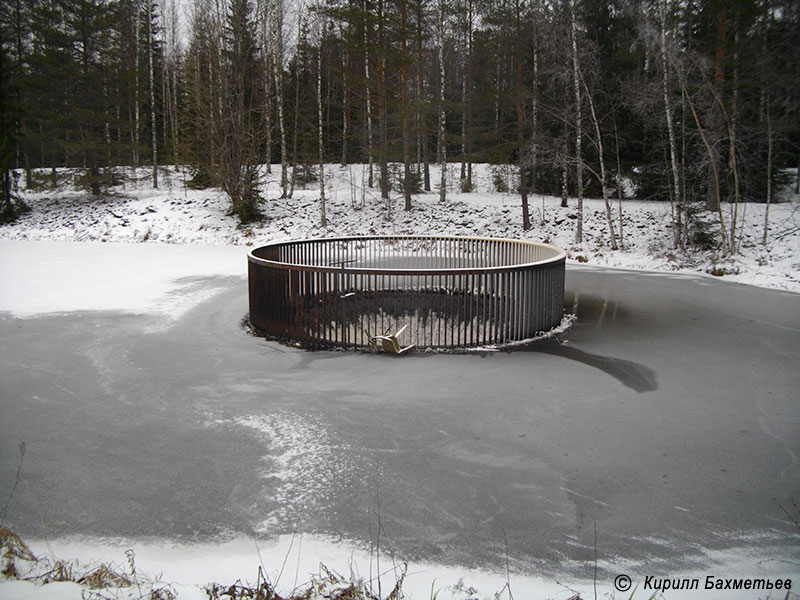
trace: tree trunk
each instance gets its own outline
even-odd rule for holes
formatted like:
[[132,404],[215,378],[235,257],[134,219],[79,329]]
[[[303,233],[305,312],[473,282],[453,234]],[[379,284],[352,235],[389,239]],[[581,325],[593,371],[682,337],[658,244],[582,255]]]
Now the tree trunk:
[[171,73],[172,79],[172,93],[171,98],[173,119],[172,120],[172,136],[174,151],[176,157],[176,161],[181,164],[183,163],[183,158],[182,143],[178,121],[177,92],[177,68],[173,68]]
[[[537,143],[538,133],[539,101],[538,94],[539,72],[539,37],[537,28],[533,41],[533,66],[532,89],[531,126],[531,142],[530,146],[531,168],[531,192],[535,193],[537,186],[538,158],[538,147]],[[534,21],[539,17],[539,0],[534,0],[533,6],[534,14]],[[544,208],[542,214],[542,222],[544,222]]]
[[[112,165],[111,144],[111,129],[110,124],[107,113],[104,120],[104,137],[106,149],[106,165]],[[109,101],[110,101],[108,90],[104,84],[103,96]]]
[[600,183],[606,212],[608,229],[611,240],[611,245],[613,251],[618,249],[611,208],[608,195],[607,182],[602,136],[592,96],[584,80],[585,90],[590,109],[590,114],[594,125],[599,158],[600,174]]
[[149,72],[150,103],[151,123],[152,164],[152,170],[153,188],[158,188],[158,171],[157,148],[157,131],[154,82],[154,67],[153,63],[154,43],[152,23],[153,19],[152,6],[152,0],[148,0],[148,42]]
[[272,173],[272,166],[271,168],[272,161],[272,76],[270,72],[271,68],[270,62],[275,58],[268,56],[266,60],[265,93],[265,105],[264,109],[265,113],[266,152],[265,151],[266,173]]
[[422,37],[423,2],[417,2],[417,40],[417,72],[418,94],[418,111],[417,109],[419,127],[418,131],[418,135],[421,140],[421,144],[424,178],[423,185],[426,192],[431,192],[429,161],[428,145],[426,121],[426,115],[424,111],[424,84],[422,63],[423,59],[422,50],[423,50]]
[[135,21],[134,44],[134,96],[133,100],[134,108],[133,152],[133,161],[134,167],[139,167],[140,125],[140,109],[139,86],[140,77],[139,74],[139,51],[140,29],[140,20],[139,1],[135,0],[134,5],[135,5],[134,16]]
[[[466,76],[462,77],[461,93],[461,150],[460,173],[460,187],[462,192],[466,191],[466,135],[467,119],[466,115],[467,109],[467,89]],[[465,71],[466,69],[466,59],[465,61]]]
[[161,77],[162,101],[161,128],[161,140],[162,156],[165,157],[167,163],[169,163],[170,156],[169,147],[169,106],[168,71],[168,61],[164,56],[165,60],[162,66]]
[[562,136],[561,159],[562,176],[561,187],[561,207],[564,208],[568,207],[568,196],[569,192],[568,188],[569,170],[569,162],[568,157],[569,153],[568,148],[568,128],[566,114],[563,123],[564,130]]
[[[712,85],[711,90],[719,107],[728,135],[728,140],[729,166],[732,173],[734,184],[734,201],[732,213],[732,220],[729,240],[730,244],[729,249],[731,254],[737,253],[738,249],[735,235],[738,216],[738,209],[740,198],[738,171],[735,146],[736,136],[733,123],[726,110],[721,97],[715,88]],[[719,177],[718,168],[715,162],[714,166],[717,170],[715,176],[717,179],[715,183],[717,197],[716,198],[721,217],[721,207],[719,195]],[[695,120],[699,122],[695,113]],[[694,113],[693,105],[692,109]]]
[[576,243],[582,243],[583,239],[583,165],[581,148],[582,142],[582,103],[579,80],[580,69],[577,42],[577,19],[575,11],[575,0],[570,0],[571,37],[574,87],[576,109],[575,122],[576,130],[575,134],[576,160],[576,180],[577,208],[578,212],[576,226]]
[[374,161],[373,150],[373,128],[372,117],[371,94],[371,85],[369,63],[369,26],[368,28],[369,15],[367,7],[367,0],[364,0],[363,4],[364,18],[364,61],[366,92],[366,111],[368,144],[368,169],[369,173],[368,180],[368,185],[371,189],[374,185],[374,180],[373,165]]
[[677,205],[677,217],[673,225],[673,240],[676,247],[682,246],[683,235],[682,231],[683,227],[683,208],[680,201],[681,195],[680,172],[678,168],[676,143],[671,106],[669,100],[669,81],[668,77],[669,67],[666,42],[666,0],[662,0],[659,6],[660,24],[660,46],[662,77],[662,90],[664,106],[670,149],[670,157],[673,180],[674,200]]
[[499,133],[499,124],[501,80],[501,61],[498,57],[496,66],[494,104],[494,125],[493,132],[496,137]]
[[270,2],[264,2],[262,18],[261,17],[262,32],[261,36],[264,50],[264,122],[266,142],[265,143],[266,148],[265,155],[266,171],[268,174],[272,172],[271,166],[272,146],[272,75],[271,71],[272,67],[271,62],[275,59],[269,50],[270,46],[269,32],[270,12]]
[[323,42],[322,38],[324,31],[324,21],[320,21],[320,39],[318,44],[317,57],[317,86],[318,130],[319,185],[320,193],[320,223],[323,228],[327,226],[325,189],[324,160],[323,116],[322,83],[322,50]]
[[439,0],[439,10],[437,27],[438,41],[438,51],[440,78],[439,111],[439,142],[440,182],[439,198],[442,203],[446,201],[447,152],[446,145],[446,123],[445,100],[445,84],[446,70],[444,59],[445,28],[444,30],[445,0]]
[[177,6],[174,0],[169,0],[170,11],[171,37],[170,92],[169,100],[171,117],[171,134],[173,158],[177,164],[182,162],[182,152],[179,131],[177,97],[177,82],[178,62],[180,54],[180,50],[178,44],[178,25]]
[[410,150],[409,132],[408,79],[408,58],[407,35],[407,5],[406,0],[402,0],[401,5],[401,41],[402,55],[403,59],[401,72],[402,78],[401,88],[402,101],[403,123],[402,127],[404,166],[404,190],[405,210],[408,211],[412,209],[411,189]]
[[769,95],[767,95],[765,106],[765,114],[767,126],[767,174],[766,197],[766,201],[764,221],[763,244],[767,245],[769,226],[769,211],[772,195],[772,166],[773,144],[772,125],[769,104]]
[[462,151],[461,174],[461,191],[466,192],[472,192],[472,170],[471,155],[470,106],[472,95],[472,56],[473,34],[473,7],[472,0],[467,0],[467,18],[465,36],[466,55],[464,59],[465,65],[465,70],[462,88]]
[[[298,136],[300,108],[300,82],[301,68],[306,65],[297,63],[295,71],[295,88],[293,128],[292,139],[292,172],[287,197],[292,199],[295,188],[297,174],[298,154]],[[304,31],[304,27],[302,13],[298,13],[298,31],[300,36]],[[300,40],[297,44],[300,45]]]
[[[739,243],[736,238],[736,229],[737,225],[740,199],[739,180],[736,153],[737,126],[738,116],[739,81],[739,46],[740,40],[738,18],[734,35],[733,76],[733,82],[731,116],[728,122],[729,136],[729,164],[733,174],[734,182],[734,206],[731,227],[731,233],[732,253],[738,253]],[[740,233],[740,239],[743,232],[743,227]]]
[[615,116],[614,121],[615,149],[616,151],[616,170],[615,181],[617,189],[619,221],[619,246],[621,250],[624,249],[623,213],[623,209],[622,202],[623,198],[621,166],[619,150],[619,139]]
[[380,183],[381,197],[386,201],[387,209],[387,214],[391,219],[391,203],[389,194],[390,186],[388,167],[388,134],[387,111],[387,95],[385,77],[385,37],[384,33],[385,27],[384,19],[383,0],[378,0],[378,38],[377,42],[378,64],[378,109],[380,136],[380,151],[379,155],[380,167]]
[[690,98],[685,86],[683,88],[683,95],[688,103],[709,158],[713,179],[713,186],[712,190],[716,201],[716,208],[720,222],[720,230],[723,246],[723,256],[727,256],[729,252],[729,247],[727,235],[721,203],[721,196],[718,163],[712,148],[702,127],[693,103]]
[[522,34],[520,0],[515,0],[516,34],[515,69],[515,86],[516,90],[515,101],[517,120],[517,130],[519,174],[519,191],[521,199],[522,219],[523,231],[531,228],[527,193],[528,189],[527,164],[525,153],[524,124],[525,122],[522,83],[522,73],[524,53],[524,42]]
[[288,163],[283,93],[283,0],[275,0],[273,15],[275,30],[273,34],[273,72],[278,112],[278,117],[281,142],[281,178],[282,198],[287,198],[288,174]]
[[349,55],[346,49],[343,58],[343,111],[342,134],[342,141],[341,166],[347,166],[347,143],[349,132],[349,92],[347,75],[349,64]]
[[[712,7],[716,8],[715,23],[716,28],[714,56],[714,82],[712,88],[722,89],[725,81],[725,64],[727,37],[726,15],[727,9],[721,1],[720,3],[712,3]],[[709,154],[709,159],[713,162],[710,166],[711,183],[706,200],[706,209],[710,211],[721,210],[721,202],[719,186],[720,166],[718,154]],[[711,123],[711,129],[718,132],[721,128],[718,119],[712,116]]]

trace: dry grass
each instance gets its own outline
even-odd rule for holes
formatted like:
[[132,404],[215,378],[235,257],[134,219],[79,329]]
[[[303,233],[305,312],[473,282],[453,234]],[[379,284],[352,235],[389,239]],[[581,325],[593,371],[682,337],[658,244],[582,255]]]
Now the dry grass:
[[11,579],[19,578],[16,563],[17,560],[30,561],[34,562],[38,560],[19,536],[4,527],[0,527],[0,560],[2,560],[2,569],[0,569],[0,573],[4,576]]
[[0,558],[2,566],[0,573],[4,578],[27,581],[40,585],[45,585],[57,582],[73,582],[84,588],[83,597],[89,600],[112,600],[118,597],[121,590],[135,590],[133,595],[127,593],[126,598],[135,598],[153,600],[174,600],[178,596],[171,587],[146,578],[140,578],[136,572],[132,550],[126,553],[129,567],[127,571],[123,568],[110,563],[104,563],[92,565],[80,565],[78,561],[44,558],[37,558],[30,549],[18,535],[5,528],[0,528]]
[[245,584],[239,581],[229,586],[212,584],[204,588],[210,600],[313,600],[323,598],[327,600],[400,600],[404,598],[402,587],[406,572],[405,564],[390,593],[384,599],[376,594],[367,581],[349,579],[320,564],[320,573],[309,582],[293,591],[287,597],[277,593],[272,585],[263,574],[263,570],[259,569],[256,585]]
[[133,580],[125,573],[114,569],[109,565],[102,563],[99,567],[75,580],[76,583],[86,586],[91,589],[100,589],[114,587],[129,587],[134,584]]
[[[75,581],[75,576],[74,569],[75,563],[70,561],[56,560],[50,569],[43,573],[32,578],[26,577],[21,579],[32,579],[38,583],[45,584],[56,582],[64,582]],[[44,563],[50,561],[41,560],[37,563]]]
[[[155,580],[149,579],[137,573],[133,550],[126,551],[128,563],[127,569],[110,563],[86,566],[74,561],[36,557],[30,549],[18,535],[5,528],[0,528],[0,558],[3,562],[0,574],[7,579],[23,580],[42,585],[58,582],[73,582],[84,588],[83,597],[87,600],[115,600],[121,591],[126,590],[125,597],[146,600],[174,600],[178,597],[174,589]],[[278,593],[260,568],[255,585],[238,581],[231,585],[210,584],[204,588],[209,600],[315,600],[323,598],[327,600],[400,600],[404,597],[402,587],[406,571],[405,565],[395,571],[395,583],[387,597],[376,594],[370,582],[359,579],[345,577],[321,564],[319,574],[302,586],[283,596]]]

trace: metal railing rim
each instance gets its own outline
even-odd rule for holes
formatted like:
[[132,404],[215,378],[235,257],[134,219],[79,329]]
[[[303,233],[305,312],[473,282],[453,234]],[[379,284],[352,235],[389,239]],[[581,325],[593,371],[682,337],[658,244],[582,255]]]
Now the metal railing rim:
[[[325,272],[336,272],[354,274],[395,275],[427,275],[472,274],[502,272],[521,268],[551,264],[566,260],[566,253],[563,249],[548,243],[497,237],[437,235],[405,235],[387,236],[376,235],[372,236],[354,236],[330,238],[312,238],[296,240],[287,240],[269,243],[255,248],[248,253],[248,260],[254,263],[281,269],[294,269],[299,268],[306,271]],[[316,265],[299,262],[284,262],[258,257],[253,253],[269,248],[278,248],[320,243],[334,243],[365,241],[391,241],[389,240],[408,241],[462,241],[504,243],[514,246],[530,246],[555,252],[552,257],[530,262],[511,262],[502,265],[486,267],[459,267],[414,269],[400,268],[350,267],[343,265]]]

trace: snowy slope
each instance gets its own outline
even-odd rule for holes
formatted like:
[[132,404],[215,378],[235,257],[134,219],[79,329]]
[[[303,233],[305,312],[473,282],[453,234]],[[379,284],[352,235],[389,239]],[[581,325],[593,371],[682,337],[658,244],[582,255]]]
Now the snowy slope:
[[[390,217],[377,189],[367,187],[364,166],[327,166],[327,227],[321,228],[318,184],[296,190],[291,199],[280,199],[279,168],[274,167],[264,180],[263,223],[241,227],[230,213],[227,197],[218,190],[192,190],[184,187],[185,172],[163,168],[160,190],[152,189],[147,169],[140,169],[124,184],[118,185],[105,197],[95,198],[67,183],[54,190],[19,193],[33,210],[11,226],[0,227],[0,239],[68,241],[147,242],[200,245],[259,245],[273,240],[372,234],[448,234],[508,237],[550,242],[565,248],[570,259],[594,265],[663,271],[716,272],[731,280],[755,285],[800,292],[800,198],[788,195],[790,201],[771,205],[768,245],[762,245],[765,204],[743,204],[739,209],[744,216],[740,254],[725,259],[713,251],[686,253],[673,249],[669,203],[627,199],[622,202],[624,250],[611,250],[603,200],[587,199],[584,203],[584,243],[575,245],[576,201],[572,198],[568,208],[561,208],[559,198],[536,195],[530,197],[532,230],[522,231],[519,196],[493,191],[493,172],[498,171],[513,184],[511,171],[485,165],[475,165],[476,193],[448,193],[446,204],[439,203],[438,193],[415,195],[413,210],[404,212],[402,194],[393,191]],[[458,189],[457,165],[451,165],[448,172],[448,190]],[[620,214],[614,201],[613,216],[617,232]],[[431,181],[438,182],[438,170],[433,167]],[[726,207],[725,219],[730,223],[730,207]]]

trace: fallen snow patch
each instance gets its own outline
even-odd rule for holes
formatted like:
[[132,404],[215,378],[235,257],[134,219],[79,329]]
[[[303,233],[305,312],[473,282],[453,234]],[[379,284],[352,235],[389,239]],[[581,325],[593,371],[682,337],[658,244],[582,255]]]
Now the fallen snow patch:
[[126,312],[156,314],[176,319],[196,305],[216,293],[220,288],[199,285],[198,278],[246,275],[246,248],[234,246],[220,247],[155,244],[40,242],[25,242],[0,238],[0,312],[9,312],[17,317],[29,317],[45,313],[93,310],[114,310]]

